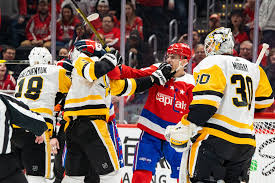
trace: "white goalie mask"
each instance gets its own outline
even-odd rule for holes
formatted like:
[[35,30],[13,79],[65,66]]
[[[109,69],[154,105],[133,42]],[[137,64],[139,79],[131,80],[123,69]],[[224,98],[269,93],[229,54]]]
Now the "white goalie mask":
[[32,66],[36,64],[51,64],[52,62],[52,56],[48,49],[44,47],[34,47],[31,51],[28,57],[29,59],[30,66]]
[[234,43],[234,39],[232,35],[231,29],[229,28],[219,27],[221,28],[218,28],[208,34],[205,40],[204,49],[205,53],[207,56],[212,55],[233,54]]

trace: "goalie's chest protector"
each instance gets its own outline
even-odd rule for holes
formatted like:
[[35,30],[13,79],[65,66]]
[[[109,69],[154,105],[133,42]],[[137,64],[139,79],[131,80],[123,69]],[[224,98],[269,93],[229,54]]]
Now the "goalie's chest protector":
[[194,80],[193,76],[189,74],[185,74],[184,76],[174,79],[169,80],[164,86],[160,86],[155,84],[152,88],[149,89],[149,93],[148,98],[145,105],[140,117],[138,121],[138,127],[152,135],[165,140],[164,134],[165,128],[169,125],[174,125],[178,123],[181,119],[183,115],[188,113],[188,109],[189,105],[192,100],[192,90],[194,86]]

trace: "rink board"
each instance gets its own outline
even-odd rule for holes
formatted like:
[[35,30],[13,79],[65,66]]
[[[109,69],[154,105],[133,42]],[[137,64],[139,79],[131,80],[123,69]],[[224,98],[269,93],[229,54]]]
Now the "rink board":
[[[275,183],[275,133],[267,134],[256,134],[257,147],[256,151],[252,160],[252,164],[250,174],[250,183]],[[118,125],[118,129],[121,140],[123,147],[123,151],[125,166],[122,170],[122,175],[123,183],[131,183],[132,173],[133,172],[132,168],[133,164],[135,147],[139,139],[140,134],[141,130],[136,127],[136,125]],[[153,178],[152,183],[171,183],[174,182],[170,180],[170,173],[171,171],[169,165],[162,159],[157,165],[156,170],[156,174]],[[255,122],[267,123],[274,122],[275,124],[275,114],[270,115],[266,114],[256,115]],[[259,152],[259,147],[261,148]],[[47,182],[52,182],[51,180]]]

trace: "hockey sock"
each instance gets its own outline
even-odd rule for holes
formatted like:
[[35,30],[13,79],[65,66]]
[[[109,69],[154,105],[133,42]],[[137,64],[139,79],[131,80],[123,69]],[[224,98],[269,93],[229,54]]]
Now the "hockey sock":
[[152,179],[152,172],[147,170],[135,170],[133,174],[132,181],[132,183],[150,183]]

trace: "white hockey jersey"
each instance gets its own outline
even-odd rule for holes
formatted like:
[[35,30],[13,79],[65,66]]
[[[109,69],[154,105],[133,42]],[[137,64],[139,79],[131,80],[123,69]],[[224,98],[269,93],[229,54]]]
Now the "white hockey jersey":
[[40,113],[42,116],[53,120],[53,114],[55,103],[55,99],[57,92],[67,93],[71,85],[71,79],[66,75],[66,70],[59,66],[51,65],[40,64],[28,67],[21,72],[18,78],[17,83],[15,97],[27,104],[31,110]]
[[190,106],[198,105],[209,105],[217,108],[216,112],[205,124],[202,130],[203,131],[236,144],[247,144],[255,146],[253,125],[255,108],[260,109],[268,107],[273,103],[272,89],[265,73],[262,68],[242,58],[225,55],[207,56],[194,70],[194,77],[196,81],[196,85],[193,90],[193,100]]

